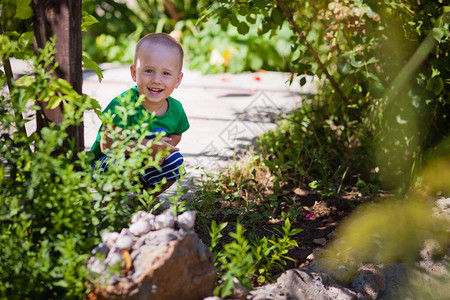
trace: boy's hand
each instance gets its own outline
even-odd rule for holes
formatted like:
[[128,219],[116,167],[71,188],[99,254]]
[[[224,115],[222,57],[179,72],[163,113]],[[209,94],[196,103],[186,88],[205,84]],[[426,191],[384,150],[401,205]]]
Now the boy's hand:
[[[169,137],[163,137],[156,141],[156,142],[152,139],[146,140],[146,146],[150,141],[150,147],[152,148],[153,154],[152,152],[153,158],[159,150],[164,150],[168,149],[169,152],[177,151],[181,150],[178,148],[169,143],[173,140]],[[161,159],[157,164],[162,165],[163,161],[169,156],[167,155]]]
[[157,145],[159,141],[160,142],[163,144],[164,148],[166,148],[168,147],[170,152],[177,151],[181,150],[177,147],[172,145],[172,138],[168,137],[163,137],[156,143]]

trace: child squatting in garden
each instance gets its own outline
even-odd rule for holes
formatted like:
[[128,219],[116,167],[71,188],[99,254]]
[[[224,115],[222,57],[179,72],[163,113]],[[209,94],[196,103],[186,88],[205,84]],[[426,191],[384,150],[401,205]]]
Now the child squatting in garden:
[[[151,146],[153,155],[160,149],[169,149],[170,154],[160,163],[161,171],[154,167],[147,168],[144,173],[139,179],[144,188],[153,188],[165,178],[167,182],[161,186],[161,192],[170,187],[180,176],[180,168],[183,163],[183,157],[176,146],[180,142],[182,135],[190,126],[182,104],[170,96],[174,90],[179,86],[183,77],[182,68],[184,52],[180,44],[169,35],[162,33],[152,33],[143,37],[136,45],[134,61],[130,68],[132,78],[136,85],[112,100],[104,110],[103,114],[112,113],[114,126],[120,127],[120,131],[136,124],[146,115],[154,114],[154,118],[148,121],[149,126],[148,131],[155,134],[161,132],[165,135],[156,142],[152,141],[155,136],[146,136],[141,144]],[[109,164],[115,163],[114,159],[102,153],[107,149],[111,149],[114,141],[112,134],[117,128],[108,128],[102,125],[99,130],[97,137],[90,151],[95,155],[92,165],[94,169],[102,173],[107,171]],[[137,108],[137,113],[127,119],[125,127],[122,120],[115,112],[120,105],[120,97],[130,97],[130,101],[138,101],[140,95],[145,96],[141,103]],[[144,114],[144,109],[150,114]]]

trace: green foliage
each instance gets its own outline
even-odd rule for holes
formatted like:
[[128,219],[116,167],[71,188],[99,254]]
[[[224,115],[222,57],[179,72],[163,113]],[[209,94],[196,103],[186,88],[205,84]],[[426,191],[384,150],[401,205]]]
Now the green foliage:
[[[136,147],[127,160],[123,160],[126,151],[130,149],[130,136],[139,141],[144,137],[137,136],[137,132],[146,133],[142,128],[147,128],[146,124],[139,124],[115,136],[116,148],[108,153],[118,162],[103,174],[93,173],[90,164],[91,156],[84,151],[75,156],[73,138],[67,135],[67,127],[79,124],[85,110],[93,110],[100,115],[100,105],[88,96],[77,94],[66,81],[51,76],[56,66],[53,56],[55,43],[48,43],[38,57],[31,56],[33,71],[14,82],[11,93],[1,91],[0,122],[0,161],[0,245],[2,252],[0,259],[0,297],[11,299],[42,299],[83,298],[87,289],[88,275],[85,264],[91,250],[99,241],[100,234],[103,230],[118,231],[129,223],[129,218],[137,209],[157,209],[152,206],[155,199],[146,191],[141,192],[137,177],[144,167],[158,166],[157,161],[165,155],[163,151],[156,154],[150,152],[149,147]],[[41,117],[42,112],[38,102],[46,102],[49,107],[62,106],[63,120],[60,124],[49,123],[40,132],[26,133],[18,129]],[[17,48],[19,43],[1,34],[2,46],[0,55],[7,60]],[[125,110],[121,112],[124,116],[134,114],[133,103],[124,103]],[[112,123],[112,115],[102,119],[106,125]],[[1,85],[5,86],[6,78],[1,73]],[[129,192],[136,194],[135,201],[130,200]]]
[[[361,264],[371,263],[388,267],[400,261],[406,269],[407,274],[396,292],[397,298],[417,297],[421,299],[445,299],[448,293],[447,288],[449,282],[448,275],[448,262],[444,256],[449,245],[450,237],[448,232],[449,220],[434,212],[433,203],[429,198],[419,194],[411,194],[407,199],[392,198],[381,200],[376,204],[361,207],[339,227],[336,238],[328,245],[326,250],[316,260],[319,269],[330,271],[342,282],[350,282]],[[436,263],[441,264],[446,270],[442,273],[428,272],[418,266],[419,253],[424,253]],[[433,168],[434,172],[444,170]],[[447,180],[446,188],[450,188]]]
[[[196,194],[196,200],[190,205],[199,211],[199,215],[206,220],[204,226],[208,226],[210,217],[226,220],[235,220],[249,227],[255,228],[268,220],[273,220],[279,217],[280,211],[279,202],[279,192],[280,188],[279,184],[279,180],[270,174],[270,169],[262,164],[263,160],[261,156],[253,151],[249,151],[246,155],[241,157],[226,169],[221,172],[203,174],[201,184],[197,189]],[[294,214],[295,207],[291,210]]]
[[[49,43],[34,62],[33,74],[23,76],[15,85],[10,96],[3,91],[1,95],[1,122],[0,155],[2,163],[2,175],[0,183],[1,230],[0,241],[3,254],[0,259],[1,270],[1,280],[0,295],[9,298],[56,298],[60,296],[73,297],[82,294],[85,288],[84,283],[88,273],[82,268],[90,250],[98,240],[98,224],[102,217],[91,208],[92,194],[89,187],[90,177],[88,171],[78,171],[87,167],[83,160],[83,153],[74,164],[73,149],[69,149],[63,154],[54,155],[67,141],[68,137],[65,130],[68,126],[77,124],[82,118],[82,112],[87,109],[98,109],[98,103],[86,96],[77,95],[66,81],[54,79],[50,74],[53,62],[53,44]],[[29,111],[27,107],[30,99],[59,102],[64,106],[64,121],[58,125],[52,124],[41,131],[28,136],[17,129],[33,119],[21,119],[22,113]],[[3,46],[1,55],[6,58],[10,56],[8,51],[17,47],[15,43],[2,35]],[[35,101],[31,103],[38,116],[41,112]],[[5,82],[5,77],[1,76],[2,86]]]
[[[346,125],[338,124],[338,117],[324,113],[324,103],[317,97],[312,100],[303,102],[302,106],[298,108],[285,118],[279,119],[277,128],[258,137],[258,145],[263,157],[268,157],[263,162],[275,174],[284,180],[299,185],[308,186],[326,196],[337,194],[340,190],[343,183],[355,185],[360,177],[370,182],[375,182],[376,170],[374,148],[375,146],[371,140],[367,138],[367,132],[358,124],[354,122]],[[348,174],[347,170],[351,170],[352,174]]]
[[[377,2],[345,1],[332,1],[304,2],[278,0],[274,1],[222,1],[204,14],[205,19],[217,16],[222,24],[230,24],[247,36],[245,22],[250,29],[257,19],[261,21],[257,34],[269,34],[271,38],[284,30],[283,24],[287,21],[292,31],[292,56],[291,69],[302,86],[306,83],[305,75],[315,75],[321,80],[320,94],[292,116],[295,125],[292,129],[287,125],[262,139],[269,142],[266,148],[272,147],[271,141],[275,142],[282,141],[281,150],[276,143],[272,158],[277,156],[280,149],[283,157],[277,161],[274,168],[294,168],[295,181],[307,180],[303,184],[316,180],[318,184],[326,189],[354,183],[359,177],[367,182],[381,184],[385,188],[406,191],[408,186],[414,183],[418,171],[425,163],[423,154],[434,148],[444,136],[448,136],[448,91],[445,87],[448,76],[448,31],[449,10],[443,1],[434,0],[399,4],[398,1]],[[295,165],[284,158],[284,149],[297,149],[290,153],[304,162]],[[309,174],[316,176],[314,170],[320,173],[318,178],[304,178]],[[305,148],[299,143],[306,143]]]
[[[32,10],[30,4],[32,0],[2,0],[0,3],[0,12],[1,10],[0,19],[4,33],[11,38],[19,38],[22,33],[28,32],[32,30],[31,22],[29,21],[32,15]],[[21,49],[17,52],[22,53],[24,49]],[[31,36],[31,51],[32,49],[32,34]],[[14,57],[19,58],[15,54]]]
[[211,227],[209,231],[209,236],[210,234],[211,239],[209,247],[210,250],[213,254],[213,258],[217,266],[218,261],[219,251],[219,242],[220,240],[223,236],[221,232],[228,224],[227,222],[217,225],[216,221],[214,219],[211,223]]
[[217,259],[219,262],[219,269],[222,273],[221,277],[222,283],[215,289],[214,294],[223,297],[230,295],[234,288],[233,278],[238,279],[241,284],[247,288],[251,288],[251,284],[249,277],[252,273],[254,269],[254,260],[251,253],[251,248],[249,243],[244,236],[244,229],[242,225],[238,223],[236,227],[236,232],[231,232],[229,236],[233,238],[233,241],[225,245],[224,246],[222,255],[218,255]]
[[235,232],[230,232],[231,241],[221,246],[220,241],[223,237],[221,232],[227,227],[228,223],[221,223],[219,226],[214,220],[211,224],[210,235],[211,236],[210,249],[213,252],[215,264],[219,271],[219,284],[213,293],[222,297],[230,296],[234,288],[233,280],[238,280],[238,282],[248,289],[252,289],[252,281],[260,284],[272,280],[272,274],[276,271],[283,271],[286,264],[286,260],[293,260],[286,254],[292,249],[298,246],[297,242],[292,237],[302,231],[301,229],[292,229],[290,220],[287,218],[281,230],[276,229],[278,236],[272,235],[269,239],[265,237],[259,238],[251,234],[249,241],[244,235],[245,230],[241,224],[237,223]]
[[280,271],[284,271],[284,266],[286,266],[286,260],[294,260],[286,254],[295,247],[298,247],[298,243],[292,237],[302,231],[302,229],[291,229],[291,221],[287,217],[281,231],[275,227],[280,236],[272,235],[270,238],[264,237],[258,240],[252,241],[253,245],[252,252],[255,258],[256,264],[255,268],[256,270],[257,282],[261,284],[272,280],[272,273],[277,269]]
[[90,26],[88,31],[83,38],[83,46],[89,58],[98,62],[132,62],[134,54],[135,42],[145,35],[152,32],[164,32],[169,33],[173,31],[185,31],[190,33],[196,31],[194,24],[198,18],[200,13],[212,2],[208,0],[194,1],[162,1],[138,0],[132,6],[112,0],[91,0],[87,1],[83,1],[83,9],[99,22]]
[[258,71],[262,69],[273,71],[289,71],[289,63],[292,58],[292,54],[290,50],[290,41],[291,33],[287,25],[283,26],[276,36],[270,37],[266,35],[260,35],[258,32],[258,23],[246,25],[243,21],[238,24],[245,24],[245,36],[241,35],[242,27],[227,26],[228,20],[220,17],[210,19],[206,22],[201,24],[202,28],[198,33],[190,35],[185,35],[182,40],[186,53],[187,66],[192,69],[199,70],[204,73],[219,73],[223,72],[236,73],[247,71]]
[[[448,193],[448,119],[449,115],[448,84],[448,32],[449,8],[441,1],[402,2],[320,1],[314,2],[279,1],[221,1],[205,12],[204,19],[221,24],[224,30],[230,24],[236,28],[234,32],[248,36],[253,24],[260,20],[258,33],[275,36],[287,20],[293,33],[292,43],[293,57],[291,69],[302,87],[306,82],[305,75],[316,75],[321,81],[318,95],[306,98],[301,107],[278,123],[278,128],[259,137],[261,160],[272,173],[274,194],[260,197],[278,205],[277,188],[282,182],[291,182],[298,186],[308,185],[323,196],[338,195],[344,185],[350,184],[368,193],[378,190],[379,186],[404,193],[411,187],[419,187],[425,195]],[[432,237],[445,245],[449,235],[444,233],[447,224],[430,217],[430,208],[422,196],[418,202],[412,199],[366,209],[348,222],[331,252],[328,268],[341,266],[343,261],[350,272],[343,274],[348,280],[359,263],[373,260],[377,263],[399,261],[412,262],[425,237]],[[255,180],[250,177],[235,180],[221,173],[216,178],[208,177],[208,202],[213,214],[222,213],[225,219],[231,215],[241,221],[250,201],[243,187]],[[255,263],[263,261],[268,265],[277,266],[277,259],[286,253],[282,249],[283,242],[272,238],[263,238],[254,243]],[[262,283],[271,275],[268,269],[255,269]],[[259,211],[251,210],[254,216],[269,212],[263,219],[269,220],[270,210]],[[229,199],[233,215],[223,206]],[[273,253],[272,257],[262,259],[263,255]],[[395,224],[391,223],[392,218],[400,221]]]
[[[107,0],[105,1],[84,1],[83,6],[90,16],[87,20],[92,24],[83,38],[84,49],[91,60],[101,62],[108,61],[131,62],[133,58],[136,41],[144,35],[151,32],[162,32],[173,33],[176,38],[180,39],[186,53],[186,63],[189,68],[199,70],[205,73],[256,71],[263,69],[267,70],[290,71],[289,63],[292,58],[290,47],[291,33],[286,23],[275,36],[262,35],[258,29],[262,20],[256,19],[250,24],[245,23],[237,17],[227,18],[216,18],[204,23],[196,22],[209,5],[213,5],[213,1],[155,1],[141,0],[137,1],[135,6],[130,7],[115,1]],[[228,26],[229,20],[238,27]],[[232,12],[236,11],[237,7],[231,7]]]

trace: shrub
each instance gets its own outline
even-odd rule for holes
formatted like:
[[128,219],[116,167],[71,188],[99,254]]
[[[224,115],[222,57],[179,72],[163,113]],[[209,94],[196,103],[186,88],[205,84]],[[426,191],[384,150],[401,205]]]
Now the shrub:
[[[11,93],[1,91],[0,122],[0,216],[0,245],[2,252],[0,259],[0,297],[11,299],[41,299],[84,298],[87,287],[88,274],[85,264],[92,248],[99,243],[99,237],[102,230],[118,231],[129,223],[129,217],[143,205],[148,211],[154,199],[147,192],[137,193],[139,186],[134,184],[140,171],[145,167],[158,165],[151,157],[148,149],[138,148],[129,160],[118,160],[117,165],[103,174],[93,174],[89,163],[92,158],[85,152],[74,155],[72,138],[65,132],[69,126],[79,124],[85,110],[93,109],[100,114],[100,105],[88,96],[77,94],[65,80],[55,78],[51,74],[56,66],[53,59],[54,43],[48,43],[38,58],[33,57],[33,73],[25,75],[13,83]],[[63,120],[60,124],[51,123],[37,132],[27,134],[20,129],[42,114],[37,101],[47,102],[48,108],[63,106]],[[17,43],[1,35],[2,47],[0,55],[6,59],[18,48]],[[117,158],[125,157],[127,146],[124,142],[109,154]],[[130,200],[128,192],[136,192],[139,203]],[[127,134],[139,132],[141,123],[134,128],[129,128]],[[133,107],[128,107],[123,113],[133,114]],[[111,116],[107,116],[102,120],[106,123],[112,122]],[[0,79],[3,86],[7,78],[1,74]],[[166,154],[161,152],[156,155],[156,159]]]

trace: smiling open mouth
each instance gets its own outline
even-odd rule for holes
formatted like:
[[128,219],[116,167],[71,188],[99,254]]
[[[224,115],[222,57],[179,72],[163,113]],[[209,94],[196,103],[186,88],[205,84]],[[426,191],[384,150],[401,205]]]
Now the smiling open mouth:
[[149,88],[149,91],[153,93],[159,93],[163,91],[163,89],[151,88]]

